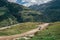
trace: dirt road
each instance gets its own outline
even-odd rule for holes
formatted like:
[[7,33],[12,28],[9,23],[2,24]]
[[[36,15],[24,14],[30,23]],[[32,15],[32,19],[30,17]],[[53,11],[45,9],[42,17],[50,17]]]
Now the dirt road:
[[49,24],[50,23],[44,23],[46,24],[38,25],[38,28],[34,29],[24,33],[15,35],[7,36],[0,36],[0,40],[13,40],[17,38],[19,38],[25,36],[32,34],[34,34],[38,31],[39,31],[40,28],[40,31],[46,28]]
[[21,25],[19,24],[21,23],[9,26],[4,27],[0,28],[0,30],[8,29],[12,27],[13,26]]

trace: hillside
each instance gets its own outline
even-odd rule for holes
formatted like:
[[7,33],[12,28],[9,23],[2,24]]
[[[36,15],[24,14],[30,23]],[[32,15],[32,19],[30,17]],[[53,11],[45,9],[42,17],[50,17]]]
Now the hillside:
[[28,7],[34,10],[36,10],[42,12],[44,16],[46,19],[47,20],[49,21],[47,22],[51,22],[60,21],[60,0],[53,0],[49,2],[44,4],[39,5],[35,5]]
[[53,23],[53,24],[47,27],[49,28],[43,31],[39,32],[38,33],[38,34],[30,40],[60,40],[60,30],[59,32],[60,28],[60,23],[58,21],[57,23]]
[[36,11],[34,11],[28,8],[21,5],[15,3],[9,2],[6,0],[0,0],[0,27],[9,26],[17,23],[26,22],[39,21],[35,18],[39,17],[37,16],[42,14],[41,13]]
[[[59,32],[60,28],[60,22],[54,22],[56,23],[51,23],[51,25],[50,25],[45,29],[41,31],[36,33],[35,36],[30,39],[27,40],[60,40],[60,30]],[[19,40],[26,40],[23,38],[21,39]],[[29,37],[28,36],[28,38],[29,38]]]
[[7,36],[19,34],[24,33],[26,32],[34,29],[38,27],[36,26],[41,24],[37,22],[24,22],[26,23],[21,23],[15,26],[13,26],[10,28],[5,29],[1,30],[0,31],[0,36]]

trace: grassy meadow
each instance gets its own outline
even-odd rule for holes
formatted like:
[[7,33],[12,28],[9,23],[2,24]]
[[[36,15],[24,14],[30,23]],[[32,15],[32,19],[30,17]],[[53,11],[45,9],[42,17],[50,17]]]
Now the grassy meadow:
[[[56,23],[51,23],[51,25],[49,25],[46,29],[39,32],[33,37],[30,39],[28,40],[60,40],[60,22],[54,22]],[[22,39],[19,40],[26,40],[22,38]]]
[[49,27],[48,25],[48,28],[42,31],[38,32],[38,34],[31,39],[29,40],[60,40],[60,22],[54,22],[56,23],[52,23]]
[[13,26],[9,29],[0,30],[0,36],[2,36],[13,35],[23,33],[32,29],[37,28],[37,25],[41,24],[37,22],[26,22],[24,23],[20,23],[20,25]]

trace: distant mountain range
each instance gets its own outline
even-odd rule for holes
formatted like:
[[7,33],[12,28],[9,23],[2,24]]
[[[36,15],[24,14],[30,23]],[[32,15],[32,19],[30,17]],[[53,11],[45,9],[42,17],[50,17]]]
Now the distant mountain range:
[[52,1],[44,4],[38,5],[33,5],[28,8],[30,8],[34,10],[36,10],[41,12],[45,15],[43,16],[46,16],[48,20],[53,21],[60,21],[60,0],[52,0]]
[[[55,0],[44,4],[38,5],[34,5],[29,7],[29,8],[16,3],[10,2],[9,2],[6,0],[0,0],[0,27],[4,26],[2,27],[7,26],[19,23],[24,22],[53,22],[60,21],[60,1],[59,0]],[[30,10],[30,8],[31,8],[31,9]]]

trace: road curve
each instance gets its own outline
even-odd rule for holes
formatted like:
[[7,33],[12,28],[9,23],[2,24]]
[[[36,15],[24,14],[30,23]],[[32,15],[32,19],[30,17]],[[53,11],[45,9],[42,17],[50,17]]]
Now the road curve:
[[41,25],[38,25],[38,28],[34,29],[24,33],[15,35],[7,36],[0,36],[0,40],[12,40],[18,38],[25,36],[32,34],[34,34],[38,31],[39,31],[40,28],[40,31],[46,28],[49,24],[50,23],[45,23]]

